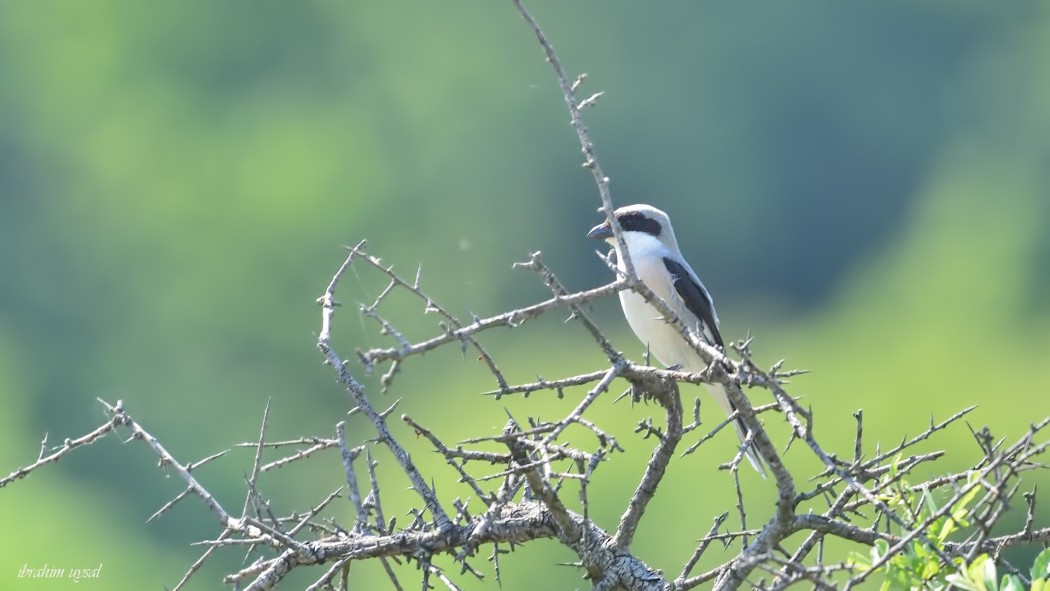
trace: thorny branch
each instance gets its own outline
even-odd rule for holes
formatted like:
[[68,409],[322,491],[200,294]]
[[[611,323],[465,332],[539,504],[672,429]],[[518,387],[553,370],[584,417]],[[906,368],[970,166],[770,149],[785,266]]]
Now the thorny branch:
[[[352,248],[318,300],[322,311],[317,347],[348,395],[349,414],[367,421],[368,433],[351,432],[341,420],[330,433],[274,442],[268,439],[268,407],[255,440],[237,445],[252,452],[241,513],[233,516],[192,472],[201,465],[225,456],[223,451],[196,462],[183,463],[129,415],[123,402],[104,403],[111,418],[93,431],[52,448],[44,437],[37,460],[0,480],[1,488],[120,429],[149,447],[186,487],[149,518],[160,518],[186,497],[198,497],[218,525],[175,588],[183,588],[205,563],[225,551],[242,552],[242,565],[225,576],[224,583],[246,589],[272,589],[298,568],[317,567],[310,589],[346,588],[356,562],[379,560],[392,588],[399,589],[408,564],[426,590],[438,583],[450,589],[487,574],[474,563],[485,559],[499,582],[501,561],[519,545],[537,539],[554,540],[568,548],[593,589],[688,590],[712,581],[718,590],[748,586],[782,588],[801,582],[821,589],[858,586],[911,543],[926,544],[947,569],[985,552],[1000,560],[1005,547],[1050,543],[1050,529],[1036,524],[1034,493],[1024,493],[1027,514],[1020,532],[992,535],[1019,491],[1023,471],[1040,468],[1036,457],[1046,451],[1049,418],[1037,423],[1016,443],[997,442],[985,431],[973,432],[981,454],[971,468],[924,480],[916,476],[916,468],[939,460],[944,452],[923,452],[918,446],[958,422],[973,409],[963,410],[896,446],[865,459],[863,412],[855,413],[856,434],[845,460],[827,450],[813,432],[813,414],[787,392],[783,380],[800,372],[761,368],[753,361],[750,339],[733,346],[739,361],[702,340],[636,277],[630,260],[609,284],[578,292],[567,290],[537,252],[515,267],[535,273],[551,294],[541,302],[486,317],[458,318],[424,292],[419,271],[409,280],[366,250],[364,240]],[[684,551],[673,580],[647,562],[660,560],[632,543],[648,509],[669,495],[666,477],[678,458],[695,452],[737,417],[708,426],[701,421],[699,398],[684,404],[679,384],[722,384],[772,473],[777,499],[772,507],[749,506],[736,473],[741,453],[723,465],[732,472],[740,529],[729,528],[727,507],[703,508],[720,513],[694,547]],[[510,416],[501,432],[466,438],[460,427],[404,413],[390,420],[401,400],[382,409],[366,389],[364,376],[381,369],[380,389],[389,390],[404,364],[449,345],[475,351],[495,383],[484,402],[511,396],[579,396],[579,401],[565,416],[544,418],[540,408],[531,416]],[[607,362],[572,376],[512,384],[481,340],[486,332],[521,329],[544,314],[563,312],[593,340]],[[710,365],[701,373],[663,370],[632,362],[621,354],[586,311],[589,304],[628,288],[648,299]],[[372,302],[358,304],[358,313],[374,322],[389,344],[341,355],[333,344],[340,281],[354,265],[378,272],[384,286]],[[596,103],[602,92],[578,100],[586,75],[570,81],[548,38],[520,0],[512,0],[538,41],[562,89],[587,170],[592,172],[616,240],[623,245],[608,184],[580,112]],[[306,462],[323,462],[342,473],[343,487],[299,504],[306,508],[289,515],[276,515],[262,474]],[[643,468],[633,475],[633,492],[620,502],[621,517],[616,525],[593,521],[593,479],[622,454],[627,442],[652,449]],[[794,438],[806,445],[797,451],[821,466],[801,491],[785,462],[788,441],[775,444],[758,413],[779,413]],[[394,293],[407,293],[439,320],[431,337],[413,342],[399,327],[402,321],[388,317],[386,304]],[[616,433],[595,416],[594,408],[613,405],[622,398],[659,407],[664,420],[640,419],[635,434]],[[864,548],[886,542],[892,550],[868,567],[824,560],[825,544]],[[936,547],[929,531],[968,498],[975,499],[965,512],[973,533]],[[389,478],[376,469],[384,462],[409,481],[414,498],[407,509],[382,497]],[[940,496],[940,508],[926,516],[900,500],[909,491]],[[744,388],[768,390],[775,402],[753,408]],[[330,507],[345,495],[354,516],[349,523]],[[440,461],[417,464],[410,451],[437,455]],[[712,544],[732,551],[715,559],[707,554]],[[618,384],[627,386],[620,399],[610,392]],[[485,545],[493,549],[486,559],[477,558]]]
[[[608,293],[598,290],[568,294],[536,252],[520,267],[536,272],[553,293],[536,315],[567,308],[606,354],[610,366],[567,378],[501,385],[502,373],[488,355],[496,397],[587,389],[579,404],[560,419],[510,419],[501,434],[447,443],[442,432],[456,431],[402,414],[402,423],[442,459],[469,498],[454,498],[455,490],[439,495],[434,479],[448,480],[437,467],[419,468],[410,456],[404,435],[388,420],[399,402],[379,410],[330,344],[339,280],[354,263],[379,269],[398,290],[408,290],[430,303],[418,282],[406,282],[359,244],[352,249],[319,301],[323,311],[318,346],[350,395],[351,413],[367,418],[374,434],[357,443],[349,441],[343,421],[335,426],[335,437],[306,436],[284,441],[267,440],[268,410],[256,441],[237,445],[253,452],[241,514],[232,516],[191,472],[225,453],[183,464],[128,414],[122,402],[106,407],[112,418],[98,428],[53,450],[42,444],[39,460],[0,481],[4,485],[117,429],[131,431],[131,440],[144,442],[188,487],[150,518],[159,518],[185,497],[197,496],[215,517],[220,529],[175,588],[180,588],[223,548],[247,547],[254,560],[224,578],[247,589],[271,589],[297,568],[325,565],[313,588],[346,585],[346,572],[356,560],[380,559],[394,588],[401,588],[396,565],[417,562],[425,578],[456,589],[455,575],[435,559],[445,554],[461,573],[484,576],[472,563],[481,546],[505,547],[488,557],[497,578],[499,556],[532,539],[555,539],[572,550],[594,589],[691,589],[713,580],[720,589],[761,584],[769,575],[773,589],[804,581],[822,588],[858,585],[875,571],[822,561],[820,550],[829,540],[870,546],[883,539],[897,551],[926,536],[931,526],[972,490],[981,492],[968,514],[980,534],[944,544],[943,560],[949,562],[985,552],[999,557],[1005,547],[1050,542],[1050,529],[1035,526],[1031,508],[1022,531],[996,536],[990,534],[1018,490],[1021,471],[1032,469],[1050,442],[1036,439],[1046,431],[1050,418],[1035,424],[1021,440],[1006,447],[985,432],[974,433],[982,453],[973,468],[906,486],[911,490],[948,491],[938,512],[918,522],[909,510],[890,507],[887,500],[918,467],[941,458],[942,452],[906,453],[966,417],[972,409],[961,411],[887,451],[863,458],[863,414],[856,413],[857,432],[848,463],[824,451],[810,429],[793,431],[824,464],[810,489],[780,491],[778,498],[791,494],[785,518],[780,499],[765,523],[754,529],[724,529],[729,512],[718,518],[671,581],[644,561],[652,558],[637,553],[631,542],[648,506],[655,501],[682,437],[696,438],[684,453],[692,453],[726,425],[723,420],[704,433],[698,404],[683,405],[678,385],[747,378],[750,383],[783,391],[777,403],[749,409],[752,413],[779,411],[791,425],[807,426],[811,420],[781,388],[777,370],[765,372],[752,363],[748,343],[739,347],[743,362],[723,357],[723,368],[696,374],[635,364],[618,353],[581,306]],[[644,420],[637,432],[652,442],[652,452],[613,532],[592,521],[586,486],[621,449],[619,438],[585,417],[619,379],[627,382],[630,399],[655,403],[665,412],[662,426]],[[324,457],[333,448],[339,449],[346,484],[300,514],[273,516],[258,478],[261,473]],[[411,482],[419,503],[406,524],[385,517],[374,455],[382,450]],[[458,325],[482,351],[477,335],[487,330],[520,328],[521,321],[508,324],[495,321],[536,306]],[[457,337],[434,344],[434,338],[404,345],[386,362],[400,363],[446,344],[465,342]],[[700,574],[692,573],[714,541],[737,549],[737,555]],[[345,527],[323,513],[345,492],[356,517]],[[395,323],[382,317],[383,296],[369,307],[392,340]],[[590,443],[570,443],[562,437],[573,424],[591,435]],[[365,371],[375,368],[383,348],[357,352]],[[746,515],[745,498],[736,482],[739,511]],[[808,534],[790,546],[786,540],[800,531]],[[358,478],[361,468],[367,475],[364,487]],[[264,462],[267,451],[279,457]]]

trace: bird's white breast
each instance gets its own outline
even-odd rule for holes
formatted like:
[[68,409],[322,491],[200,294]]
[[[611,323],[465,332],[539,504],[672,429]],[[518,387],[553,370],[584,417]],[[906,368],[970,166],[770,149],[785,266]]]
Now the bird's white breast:
[[[623,290],[618,294],[628,323],[637,337],[654,357],[666,366],[679,366],[686,371],[703,371],[707,366],[680,334],[676,328],[663,319],[663,315],[640,295],[630,290]],[[653,236],[639,233],[627,233],[624,238],[632,258],[632,263],[639,278],[674,310],[681,320],[689,326],[695,326],[699,319],[686,308],[679,298],[663,261],[663,257],[672,255],[666,246]],[[623,257],[618,255],[618,266],[624,270]]]

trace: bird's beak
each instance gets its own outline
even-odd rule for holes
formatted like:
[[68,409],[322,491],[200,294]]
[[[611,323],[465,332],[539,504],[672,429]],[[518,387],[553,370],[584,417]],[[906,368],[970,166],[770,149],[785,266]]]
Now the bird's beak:
[[587,235],[590,238],[605,240],[612,237],[613,233],[610,225],[608,221],[596,226],[589,231]]

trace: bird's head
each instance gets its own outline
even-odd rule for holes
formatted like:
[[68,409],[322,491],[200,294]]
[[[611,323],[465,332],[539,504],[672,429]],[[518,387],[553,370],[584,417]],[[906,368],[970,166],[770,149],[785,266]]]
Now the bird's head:
[[[615,209],[614,214],[624,232],[625,240],[629,243],[640,241],[648,242],[654,239],[671,251],[678,252],[678,248],[669,218],[666,213],[648,204],[634,204]],[[589,230],[588,237],[604,240],[616,246],[610,222],[606,221]]]

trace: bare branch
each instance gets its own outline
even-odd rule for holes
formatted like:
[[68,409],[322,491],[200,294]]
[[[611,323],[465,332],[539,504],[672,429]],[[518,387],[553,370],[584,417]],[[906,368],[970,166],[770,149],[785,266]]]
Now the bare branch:
[[[16,469],[7,476],[0,480],[0,489],[12,482],[24,478],[37,469],[47,464],[58,461],[75,449],[92,443],[113,430],[120,424],[118,417],[114,416],[112,420],[107,422],[90,432],[76,439],[67,439],[53,452],[47,454],[47,435],[42,440],[38,460],[27,466]],[[123,405],[119,401],[118,406]]]

